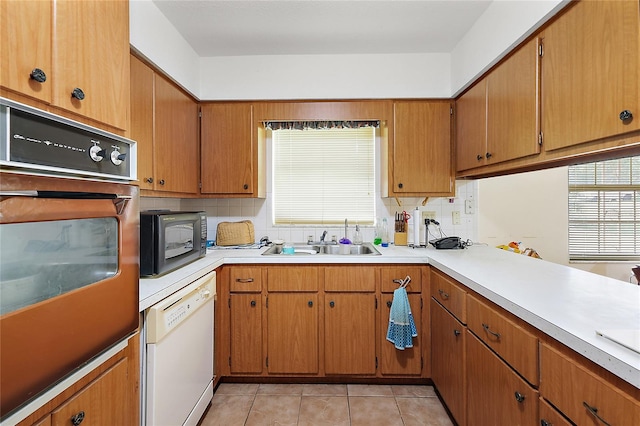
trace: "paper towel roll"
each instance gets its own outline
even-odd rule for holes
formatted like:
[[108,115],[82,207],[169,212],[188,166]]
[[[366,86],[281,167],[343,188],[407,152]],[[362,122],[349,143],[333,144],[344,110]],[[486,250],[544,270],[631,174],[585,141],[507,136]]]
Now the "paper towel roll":
[[414,211],[413,218],[413,240],[415,248],[420,246],[420,212],[418,208],[417,207]]

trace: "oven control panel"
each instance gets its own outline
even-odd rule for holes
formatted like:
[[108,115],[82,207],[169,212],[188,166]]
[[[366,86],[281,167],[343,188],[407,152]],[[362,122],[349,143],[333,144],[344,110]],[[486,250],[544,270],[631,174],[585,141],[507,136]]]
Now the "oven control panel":
[[0,98],[0,164],[12,167],[32,170],[40,173],[45,172],[68,174],[80,176],[126,180],[135,180],[137,167],[136,142],[53,114]]

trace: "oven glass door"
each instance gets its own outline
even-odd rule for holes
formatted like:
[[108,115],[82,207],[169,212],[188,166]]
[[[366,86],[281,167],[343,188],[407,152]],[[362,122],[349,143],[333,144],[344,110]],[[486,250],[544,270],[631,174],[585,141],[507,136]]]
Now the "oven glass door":
[[118,220],[113,217],[105,217],[25,223],[0,224],[0,294],[0,315],[58,296],[114,276],[118,270]]
[[136,186],[113,183],[84,181],[2,173],[0,181],[0,330],[0,390],[0,420],[39,395],[110,347],[134,333],[139,326],[138,291],[139,269],[139,190]]

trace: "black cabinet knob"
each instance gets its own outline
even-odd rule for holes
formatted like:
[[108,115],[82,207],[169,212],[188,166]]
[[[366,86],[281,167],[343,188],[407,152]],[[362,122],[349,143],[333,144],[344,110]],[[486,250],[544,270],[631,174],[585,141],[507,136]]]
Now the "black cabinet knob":
[[145,180],[146,182],[151,184],[152,182],[153,184],[154,179],[151,177],[147,178],[145,178]]
[[461,333],[462,332],[458,330],[454,330],[454,334],[456,337],[460,335]]
[[398,186],[399,188],[403,188],[403,183],[399,183]]
[[483,156],[479,154],[478,154],[476,158],[477,158],[477,161],[479,161],[483,159]]
[[71,94],[72,97],[77,99],[81,101],[85,98],[85,95],[82,89],[78,88],[74,88]]
[[488,152],[485,154],[486,159],[487,158],[488,159],[492,157],[492,154]]
[[250,187],[249,186],[248,184],[244,184],[243,187],[244,190],[246,190]]
[[311,307],[313,306],[313,301],[309,300],[311,301],[308,301],[308,306]]
[[255,307],[256,305],[256,301],[254,300],[253,299],[250,303],[252,307]]
[[392,304],[392,303],[391,301],[387,301],[386,304],[388,308],[391,308]]
[[520,403],[524,401],[525,400],[525,396],[522,394],[516,391],[515,393],[515,397],[516,401],[520,402]]
[[165,185],[165,181],[166,180],[162,179],[158,182],[160,185]]
[[540,421],[540,425],[543,426],[552,426],[552,424],[546,420],[545,419],[541,419]]
[[330,301],[329,305],[331,308],[335,307],[335,303],[334,301]]
[[81,411],[74,415],[70,418],[72,425],[76,426],[80,425],[83,421],[85,417],[85,412],[83,411]]
[[633,115],[631,111],[627,110],[623,110],[619,115],[620,120],[624,122],[626,121],[630,121],[633,117]]
[[44,71],[38,68],[34,68],[31,72],[30,74],[30,78],[40,83],[42,83],[46,81],[46,75]]

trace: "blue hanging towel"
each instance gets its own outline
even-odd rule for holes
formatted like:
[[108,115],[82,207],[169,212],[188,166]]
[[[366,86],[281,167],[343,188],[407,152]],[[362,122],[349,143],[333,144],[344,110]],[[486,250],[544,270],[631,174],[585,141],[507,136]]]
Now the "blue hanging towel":
[[413,347],[412,338],[417,336],[417,332],[414,320],[412,315],[406,290],[403,286],[395,290],[391,307],[387,336],[387,340],[394,343],[396,349],[401,350]]

